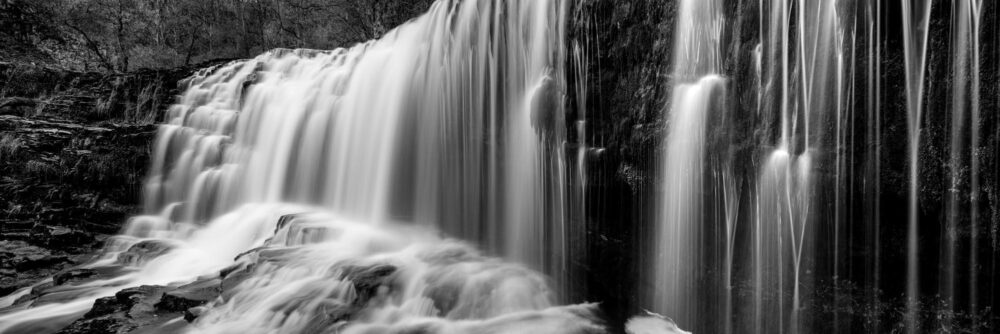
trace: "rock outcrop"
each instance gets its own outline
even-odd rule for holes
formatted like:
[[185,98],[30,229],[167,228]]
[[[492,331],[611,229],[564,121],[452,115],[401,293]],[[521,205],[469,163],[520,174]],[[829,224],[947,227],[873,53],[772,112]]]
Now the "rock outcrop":
[[[87,73],[62,70],[48,67],[0,62],[0,241],[0,297],[87,260],[109,235],[117,233],[128,217],[139,212],[143,183],[148,165],[150,147],[163,114],[180,90],[183,79],[207,64],[169,70],[147,70],[124,74]],[[71,281],[76,276],[63,276]]]

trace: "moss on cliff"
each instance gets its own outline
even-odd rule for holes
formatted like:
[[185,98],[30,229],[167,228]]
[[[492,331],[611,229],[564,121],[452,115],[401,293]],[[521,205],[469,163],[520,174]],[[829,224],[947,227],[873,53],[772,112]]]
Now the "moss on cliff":
[[160,71],[146,71],[124,74],[83,73],[32,65],[0,63],[0,239],[6,243],[0,250],[0,257],[12,261],[22,258],[19,252],[27,247],[41,249],[45,259],[53,260],[30,268],[15,269],[5,267],[0,273],[0,294],[5,294],[74,263],[82,261],[99,246],[107,235],[116,233],[129,216],[139,212],[143,182],[158,122],[178,92],[178,82],[194,71],[195,67]]

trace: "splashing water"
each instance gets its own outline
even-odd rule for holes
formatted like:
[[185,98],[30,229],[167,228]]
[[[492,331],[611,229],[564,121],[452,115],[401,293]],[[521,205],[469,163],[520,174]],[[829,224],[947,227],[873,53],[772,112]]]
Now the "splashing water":
[[[603,332],[593,304],[556,306],[600,295],[615,322],[643,307],[655,311],[615,325],[630,333],[682,332],[758,333],[923,331],[970,327],[970,332],[988,332],[995,323],[998,218],[996,187],[996,96],[997,5],[981,0],[823,1],[804,0],[702,1],[441,0],[425,15],[373,42],[334,51],[282,50],[204,70],[189,79],[157,136],[143,215],[132,218],[95,261],[79,268],[97,276],[67,283],[56,276],[0,299],[0,333],[55,332],[127,289],[217,289],[207,303],[155,321],[149,331],[205,333],[268,332],[422,333]],[[630,47],[675,22],[671,60],[635,54]],[[644,146],[659,125],[665,133],[656,163],[650,163]],[[644,112],[661,95],[646,88],[669,84],[661,119]],[[635,103],[604,94],[625,87]],[[669,36],[658,36],[646,50],[661,50]],[[673,67],[671,74],[653,73],[662,59]],[[657,82],[626,82],[641,77],[656,78]]]
[[[566,1],[438,1],[427,14],[389,33],[383,39],[335,51],[276,50],[252,59],[203,70],[186,82],[187,90],[170,110],[156,140],[150,179],[146,187],[146,215],[133,218],[122,235],[111,240],[102,258],[85,268],[115,268],[117,275],[64,288],[73,293],[51,301],[15,304],[0,317],[0,332],[55,330],[83,314],[97,298],[137,285],[174,285],[242,277],[241,282],[226,289],[187,330],[194,333],[305,332],[334,329],[351,333],[394,332],[524,332],[602,332],[593,315],[594,305],[554,307],[563,298],[537,270],[550,274],[558,287],[566,283],[572,256],[569,252],[567,201],[583,197],[567,195],[563,119]],[[483,244],[487,251],[524,263],[527,268],[480,255],[469,246],[437,236],[438,232]]]

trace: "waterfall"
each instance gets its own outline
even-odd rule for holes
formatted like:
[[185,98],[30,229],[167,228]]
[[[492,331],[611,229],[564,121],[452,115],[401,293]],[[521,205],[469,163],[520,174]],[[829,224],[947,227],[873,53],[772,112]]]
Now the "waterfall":
[[[709,1],[677,3],[673,72],[664,85],[671,85],[659,169],[657,213],[652,247],[646,250],[653,271],[642,291],[647,298],[642,305],[676,320],[681,327],[704,332],[788,333],[901,330],[919,332],[934,328],[977,327],[967,319],[983,317],[982,301],[987,298],[983,260],[990,249],[980,244],[984,218],[984,166],[991,155],[985,151],[986,104],[994,105],[982,78],[996,62],[982,45],[996,43],[995,31],[983,28],[983,22],[995,17],[995,7],[976,0],[941,3],[933,1],[831,1],[765,0],[724,6]],[[898,312],[859,313],[854,305],[897,308]]]
[[656,226],[655,253],[653,282],[655,286],[650,307],[674,319],[682,326],[690,326],[698,314],[690,305],[697,300],[696,289],[704,245],[700,240],[704,236],[702,208],[706,132],[708,114],[722,111],[726,80],[718,74],[721,31],[724,23],[721,13],[721,2],[691,0],[680,2],[675,46],[674,65],[675,86],[672,92],[664,154],[662,160],[662,204]]
[[370,42],[338,50],[281,49],[203,69],[182,82],[183,89],[156,134],[142,214],[131,218],[91,262],[69,269],[91,275],[68,283],[57,274],[0,299],[0,333],[51,332],[90,321],[109,304],[149,302],[131,293],[153,290],[154,300],[179,291],[212,289],[211,299],[141,325],[143,332],[227,333],[601,333],[770,333],[993,332],[1000,325],[997,271],[1000,257],[1000,4],[986,0],[876,0],[438,0],[427,13]]
[[924,104],[921,100],[924,95],[924,81],[927,62],[927,41],[929,34],[929,29],[932,0],[927,0],[914,3],[907,1],[902,2],[903,9],[904,49],[905,54],[906,74],[907,128],[909,137],[910,175],[909,226],[908,235],[907,294],[908,298],[907,315],[907,331],[911,333],[916,331],[916,317],[919,294],[918,273],[918,232],[919,176],[920,133],[924,110]]
[[[852,49],[854,34],[849,14],[834,1],[823,2],[782,0],[759,2],[759,41],[748,63],[753,64],[757,103],[753,108],[731,105],[727,89],[746,90],[750,87],[730,87],[721,63],[726,62],[720,51],[726,19],[721,3],[698,1],[679,3],[673,79],[677,81],[671,98],[661,174],[662,197],[655,248],[656,277],[653,281],[653,309],[678,321],[682,327],[710,331],[771,333],[800,332],[809,319],[802,319],[803,301],[810,297],[815,273],[818,223],[828,224],[833,233],[833,261],[837,261],[842,221],[842,186],[850,161],[846,152],[853,113]],[[745,145],[749,138],[726,139],[716,134],[738,132],[732,125],[747,122],[739,119],[755,119],[757,146],[753,152],[755,165],[734,167],[733,145]],[[834,199],[832,220],[816,216],[828,209],[820,200],[828,196]],[[752,290],[747,297],[734,296],[733,285],[741,282]],[[816,171],[827,166],[833,171],[829,181]],[[755,109],[755,114],[734,114]],[[712,146],[725,151],[709,151]]]
[[[762,18],[770,21],[768,34],[764,36],[765,50],[775,56],[767,67],[769,85],[777,85],[780,135],[774,149],[766,158],[757,181],[755,217],[754,227],[756,232],[754,268],[757,272],[755,297],[758,310],[755,330],[759,332],[798,332],[803,291],[807,274],[814,270],[807,262],[813,251],[816,220],[817,195],[815,170],[817,163],[829,163],[817,160],[817,150],[822,149],[827,135],[823,124],[829,119],[845,114],[843,54],[844,33],[838,17],[836,2],[781,1],[771,4],[771,14]],[[798,24],[790,25],[792,16]]]
[[[234,265],[250,275],[227,296],[214,302],[190,332],[309,332],[343,325],[315,320],[333,308],[352,307],[362,294],[351,280],[357,268],[384,266],[392,275],[391,291],[380,290],[348,332],[364,332],[380,326],[402,331],[412,327],[465,331],[529,328],[552,332],[598,331],[587,305],[558,308],[567,293],[549,287],[568,286],[571,260],[569,233],[583,227],[569,226],[568,211],[583,199],[566,184],[573,171],[566,158],[564,118],[567,1],[437,1],[430,12],[388,33],[384,38],[348,48],[330,51],[277,49],[257,57],[202,70],[184,83],[186,90],[169,110],[157,137],[146,194],[145,215],[134,218],[91,268],[114,265],[139,244],[162,243],[172,250],[123,274],[82,287],[78,299],[42,305],[0,316],[0,332],[37,328],[39,320],[82,314],[95,300],[128,286],[192,282]],[[500,262],[450,238],[479,243],[489,254],[525,265]]]

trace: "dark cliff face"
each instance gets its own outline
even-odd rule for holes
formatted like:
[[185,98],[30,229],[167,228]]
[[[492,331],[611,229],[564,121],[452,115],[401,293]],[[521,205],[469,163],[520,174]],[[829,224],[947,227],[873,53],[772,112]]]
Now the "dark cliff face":
[[[849,127],[838,140],[833,117],[824,120],[815,171],[817,183],[814,237],[810,238],[812,272],[807,276],[811,313],[805,326],[821,327],[839,317],[843,329],[870,330],[872,322],[883,330],[901,323],[906,281],[908,196],[910,191],[904,51],[900,3],[888,1],[878,17],[864,2],[845,2],[842,15],[856,38],[846,52],[853,62],[845,78],[853,79],[851,112],[840,115]],[[587,132],[586,144],[605,150],[588,161],[588,285],[587,300],[599,300],[614,324],[642,311],[637,301],[649,287],[641,272],[650,263],[638,262],[648,251],[655,225],[659,193],[657,176],[670,98],[676,1],[619,1],[590,0],[579,3],[570,21],[570,47],[578,45],[584,53]],[[939,2],[931,12],[926,89],[921,99],[926,111],[921,127],[919,157],[919,235],[921,326],[940,326],[933,317],[980,317],[967,311],[972,299],[978,299],[979,310],[1000,300],[994,287],[998,217],[998,129],[997,60],[996,5],[988,2],[983,9],[980,62],[979,147],[972,147],[971,121],[955,119],[956,101],[969,100],[972,96],[956,96],[954,82],[970,79],[955,74],[955,39],[950,29],[954,19],[950,2]],[[761,40],[759,1],[725,1],[722,10],[725,17],[720,54],[728,89],[725,112],[709,114],[705,162],[731,161],[741,182],[741,216],[749,216],[759,171],[776,140],[778,115],[774,99],[781,92],[773,89],[759,90],[752,55]],[[959,282],[953,308],[944,313],[937,293],[946,270],[942,246],[950,229],[956,236],[955,279]],[[721,291],[719,259],[704,264],[705,291]],[[974,155],[978,160],[979,192],[972,193],[970,161]],[[953,229],[947,226],[950,195],[954,196],[952,209],[959,213]],[[721,330],[707,322],[684,328],[711,332]],[[580,112],[575,89],[570,88],[571,114]],[[708,230],[718,226],[717,218],[705,217]],[[972,280],[978,282],[979,297],[970,296]],[[977,270],[970,271],[972,253],[978,256]],[[977,204],[977,217],[971,217],[973,198]],[[710,301],[720,297],[709,293],[701,296]],[[742,273],[735,272],[736,286]],[[741,227],[751,223],[742,217]],[[706,207],[713,202],[706,194]]]
[[0,294],[6,294],[62,269],[82,262],[101,245],[106,236],[117,233],[129,216],[139,213],[143,182],[148,164],[150,148],[159,120],[178,92],[178,82],[192,73],[196,67],[162,71],[144,71],[118,75],[74,72],[38,66],[0,63],[0,241],[0,258],[4,262],[0,274]]
[[[586,78],[570,78],[571,85],[584,84],[587,132],[586,145],[602,149],[587,161],[587,248],[589,260],[584,269],[589,290],[581,300],[599,301],[613,327],[621,326],[627,318],[642,311],[638,303],[642,290],[641,270],[648,265],[639,262],[644,245],[651,242],[656,196],[657,159],[664,134],[664,109],[668,104],[676,3],[672,1],[648,0],[590,0],[579,3],[570,21],[570,48],[579,47],[587,74]],[[577,88],[571,87],[569,101],[578,101]],[[574,104],[571,113],[581,113],[581,106]],[[580,115],[572,114],[567,119],[577,119]],[[570,142],[578,142],[579,138],[571,138]]]
[[[79,262],[139,208],[140,192],[156,123],[178,89],[177,82],[192,69],[141,72],[122,75],[67,72],[37,67],[0,64],[0,241],[0,294]],[[641,262],[653,236],[658,195],[658,163],[667,125],[664,116],[670,102],[676,0],[585,0],[577,3],[570,20],[570,49],[579,47],[587,77],[570,79],[570,93],[567,120],[580,119],[576,91],[586,92],[587,146],[604,149],[588,156],[587,237],[586,287],[577,301],[599,301],[612,326],[620,326],[628,317],[642,312],[638,301],[649,283],[641,278],[648,263]],[[841,194],[850,209],[839,232],[824,224],[815,241],[815,275],[811,277],[813,322],[822,327],[837,315],[853,329],[864,331],[867,321],[891,321],[883,326],[898,325],[905,279],[908,173],[904,55],[898,14],[882,14],[879,59],[866,55],[871,45],[861,38],[851,51],[858,60],[851,74],[859,81],[854,88],[855,113],[851,117],[849,180],[837,185],[829,159],[817,171],[824,188],[852,189]],[[708,142],[711,159],[731,159],[738,168],[744,198],[753,197],[754,179],[775,136],[773,112],[758,116],[758,106],[771,92],[758,91],[751,56],[760,39],[759,1],[741,0],[724,4],[723,71],[728,84],[727,113],[711,115]],[[938,2],[932,13],[926,104],[920,153],[920,222],[921,292],[930,296],[938,287],[939,252],[948,192],[969,190],[966,181],[949,187],[950,170],[968,171],[968,165],[949,166],[953,78],[947,2]],[[965,254],[978,253],[981,268],[996,266],[1000,208],[999,132],[998,37],[995,30],[983,30],[981,147],[962,153],[962,160],[977,154],[982,162],[978,249],[964,242],[958,261],[969,261]],[[996,274],[983,269],[980,305],[997,305]],[[874,98],[866,85],[872,63],[881,66],[880,87]],[[832,191],[816,195],[827,204],[817,206],[824,216],[834,215]],[[995,3],[986,2],[984,22],[997,23]],[[968,219],[958,223],[963,239],[972,233]],[[717,274],[706,281],[705,290],[718,291]],[[844,258],[833,258],[831,247],[846,249]],[[569,142],[579,142],[572,124],[568,124]],[[892,2],[882,13],[899,13],[898,3]],[[856,31],[860,36],[870,29],[858,21]],[[869,108],[875,97],[882,101],[877,111]],[[750,200],[745,200],[741,212],[751,212]],[[958,202],[963,210],[969,210],[968,198]],[[716,270],[718,263],[707,263],[708,270]],[[566,68],[577,65],[571,55]],[[831,272],[848,273],[830,279]],[[873,258],[883,263],[873,269]],[[835,139],[821,138],[826,145]],[[834,232],[841,241],[831,241]]]

